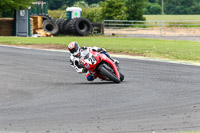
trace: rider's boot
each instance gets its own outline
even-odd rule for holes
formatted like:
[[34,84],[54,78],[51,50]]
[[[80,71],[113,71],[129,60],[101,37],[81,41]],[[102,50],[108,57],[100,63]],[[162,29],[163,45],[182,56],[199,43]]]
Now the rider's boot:
[[92,81],[97,78],[97,77],[89,73],[88,74],[87,72],[86,77],[88,81]]
[[115,59],[111,58],[111,57],[107,52],[103,51],[104,52],[100,52],[104,54],[113,61],[116,65],[117,67],[119,65],[119,61]]

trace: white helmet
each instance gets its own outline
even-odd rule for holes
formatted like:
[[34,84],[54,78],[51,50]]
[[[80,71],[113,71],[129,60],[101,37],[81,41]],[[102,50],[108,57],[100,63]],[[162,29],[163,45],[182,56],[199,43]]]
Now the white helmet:
[[70,43],[69,42],[68,49],[73,56],[78,56],[76,57],[80,56],[80,48],[77,42],[74,41]]

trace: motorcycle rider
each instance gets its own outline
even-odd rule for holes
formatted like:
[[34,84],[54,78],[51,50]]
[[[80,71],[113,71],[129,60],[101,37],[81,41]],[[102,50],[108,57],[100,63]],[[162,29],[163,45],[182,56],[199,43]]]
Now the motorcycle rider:
[[84,47],[79,47],[79,44],[76,42],[74,41],[70,43],[69,42],[68,49],[70,52],[71,53],[70,58],[71,66],[79,73],[87,73],[86,76],[87,80],[89,81],[93,81],[96,77],[87,71],[87,69],[82,66],[80,62],[80,58],[86,56],[88,54],[89,50],[94,51],[96,51],[104,54],[109,58],[117,65],[119,64],[119,61],[110,57],[110,56],[106,51],[104,48],[94,47],[88,47],[82,46]]

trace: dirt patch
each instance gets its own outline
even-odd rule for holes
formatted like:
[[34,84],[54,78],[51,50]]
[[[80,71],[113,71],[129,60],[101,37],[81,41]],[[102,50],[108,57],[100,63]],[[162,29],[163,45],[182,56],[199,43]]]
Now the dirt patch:
[[119,34],[124,34],[147,35],[154,35],[161,36],[159,35],[168,36],[200,36],[200,29],[198,28],[193,28],[177,27],[161,27],[163,28],[158,27],[155,27],[151,28],[129,28],[113,29],[106,29],[104,30],[105,34],[111,35],[114,34],[118,35]]

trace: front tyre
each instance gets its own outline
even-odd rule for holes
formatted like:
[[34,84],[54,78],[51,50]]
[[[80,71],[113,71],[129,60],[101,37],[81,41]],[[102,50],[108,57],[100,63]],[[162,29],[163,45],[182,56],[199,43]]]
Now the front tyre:
[[120,83],[120,79],[116,77],[118,76],[115,75],[104,67],[105,66],[102,66],[99,71],[103,74],[102,75],[110,79],[110,80],[115,82],[116,83]]
[[123,81],[124,79],[124,75],[120,72],[119,71],[120,75],[120,80]]

